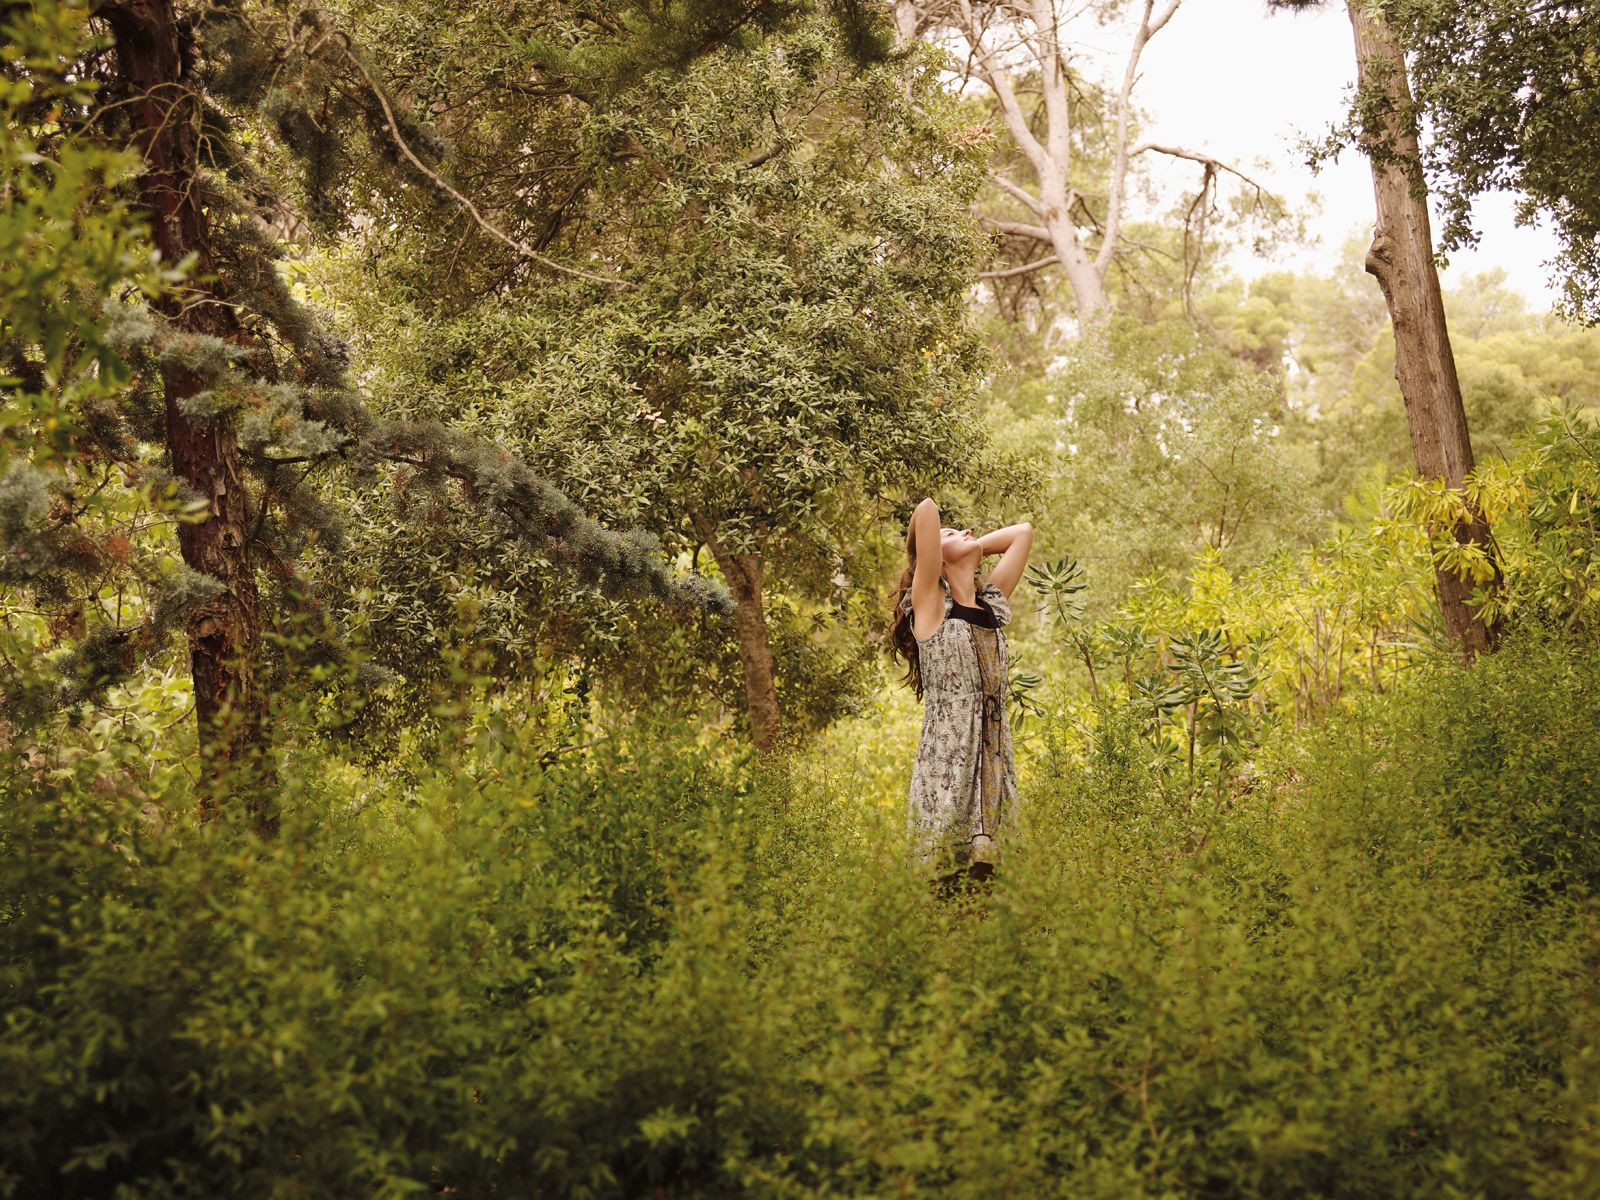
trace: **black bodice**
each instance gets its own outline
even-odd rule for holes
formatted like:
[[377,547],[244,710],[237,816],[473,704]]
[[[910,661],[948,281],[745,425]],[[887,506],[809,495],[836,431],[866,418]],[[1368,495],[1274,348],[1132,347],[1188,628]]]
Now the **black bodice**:
[[994,629],[999,629],[999,622],[994,612],[985,605],[981,607],[968,606],[952,600],[948,616],[962,619],[974,625]]

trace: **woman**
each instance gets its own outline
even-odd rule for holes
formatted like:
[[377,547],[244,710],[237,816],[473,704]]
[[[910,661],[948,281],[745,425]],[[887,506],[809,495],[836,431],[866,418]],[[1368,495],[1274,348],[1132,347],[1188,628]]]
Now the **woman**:
[[[1026,521],[974,538],[970,529],[942,527],[936,502],[927,497],[918,504],[907,530],[908,565],[892,597],[891,652],[908,660],[906,679],[925,707],[909,797],[908,822],[920,853],[939,873],[946,893],[964,878],[984,882],[992,876],[998,856],[997,838],[1016,807],[1016,776],[1006,709],[1007,647],[1002,627],[1010,622],[1009,598],[1023,572],[1032,545],[1033,529]],[[976,575],[982,560],[992,553],[1002,558],[981,584]]]

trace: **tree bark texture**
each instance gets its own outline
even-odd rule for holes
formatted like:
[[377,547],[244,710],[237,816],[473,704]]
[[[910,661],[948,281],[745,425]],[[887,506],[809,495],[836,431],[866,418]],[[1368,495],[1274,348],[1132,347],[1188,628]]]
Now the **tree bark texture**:
[[[1418,143],[1406,120],[1412,104],[1402,50],[1386,23],[1368,18],[1362,0],[1348,0],[1361,87],[1381,87],[1388,98],[1382,127],[1364,133],[1374,183],[1377,223],[1365,267],[1379,282],[1390,314],[1396,346],[1395,376],[1402,394],[1418,473],[1459,489],[1475,463],[1435,265],[1426,193],[1420,181]],[[1435,572],[1437,592],[1446,626],[1468,657],[1495,648],[1499,626],[1485,624],[1468,603],[1474,583],[1441,566]],[[1479,543],[1494,566],[1493,588],[1501,585],[1498,554],[1487,522],[1475,506],[1469,506],[1470,519],[1459,522],[1452,533],[1459,543]]]
[[733,554],[716,538],[714,529],[705,517],[696,513],[693,520],[698,536],[709,546],[735,598],[734,621],[739,645],[748,712],[754,744],[763,754],[777,748],[782,726],[771,647],[764,615],[763,568],[759,554]]
[[[239,782],[237,768],[254,761],[262,741],[264,700],[256,675],[261,626],[261,602],[250,556],[251,499],[245,484],[234,429],[227,418],[194,419],[184,413],[185,402],[207,386],[203,375],[173,366],[163,370],[166,443],[173,471],[209,502],[209,515],[203,521],[179,525],[180,553],[187,566],[220,582],[224,590],[194,616],[187,628],[200,743],[210,767],[203,777],[212,781],[201,805],[212,813],[225,781]],[[214,275],[208,224],[197,198],[197,130],[200,100],[191,83],[172,0],[128,0],[98,8],[113,32],[119,80],[145,170],[138,182],[141,202],[150,214],[154,242],[169,265],[194,254],[193,286],[158,300],[158,308],[178,330],[239,342],[245,338],[232,308],[207,282]]]

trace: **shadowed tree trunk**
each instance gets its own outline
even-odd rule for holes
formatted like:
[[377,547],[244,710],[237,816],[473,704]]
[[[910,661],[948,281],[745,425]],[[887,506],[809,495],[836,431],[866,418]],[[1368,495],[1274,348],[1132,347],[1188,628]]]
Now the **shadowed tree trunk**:
[[[1403,53],[1387,24],[1369,17],[1361,0],[1346,0],[1353,31],[1361,89],[1381,89],[1385,99],[1381,121],[1365,130],[1362,139],[1371,164],[1377,211],[1375,235],[1366,260],[1366,270],[1377,278],[1388,306],[1396,344],[1396,376],[1403,398],[1418,472],[1458,489],[1475,464],[1436,271],[1426,192],[1421,185],[1417,137],[1410,126],[1411,101]],[[1484,624],[1468,603],[1474,583],[1441,566],[1436,569],[1436,587],[1445,623],[1468,657],[1495,647],[1499,626]],[[1458,542],[1479,544],[1495,568],[1492,587],[1500,587],[1500,567],[1488,523],[1474,506],[1452,532]]]
[[[239,791],[245,768],[257,767],[263,729],[263,697],[255,674],[261,633],[261,603],[249,552],[251,507],[232,424],[225,416],[197,420],[184,412],[185,403],[207,386],[204,376],[175,365],[163,368],[166,445],[173,471],[210,504],[206,520],[179,525],[179,545],[185,565],[218,581],[224,589],[195,615],[187,627],[200,744],[207,761],[202,809],[209,816],[223,793]],[[199,98],[189,81],[172,0],[128,0],[100,6],[96,12],[110,24],[114,39],[118,80],[145,169],[138,182],[140,201],[150,214],[153,238],[165,261],[174,265],[192,255],[194,285],[163,297],[156,306],[177,330],[239,342],[246,340],[232,309],[209,283],[214,273],[207,220],[196,191]],[[244,789],[260,825],[269,832],[276,824],[267,810],[269,791],[259,779]]]
[[714,528],[702,514],[695,513],[692,518],[697,534],[713,553],[735,599],[734,619],[741,657],[747,707],[754,744],[764,753],[776,749],[781,731],[781,717],[776,688],[773,660],[763,608],[763,567],[759,555],[730,553],[716,537]]

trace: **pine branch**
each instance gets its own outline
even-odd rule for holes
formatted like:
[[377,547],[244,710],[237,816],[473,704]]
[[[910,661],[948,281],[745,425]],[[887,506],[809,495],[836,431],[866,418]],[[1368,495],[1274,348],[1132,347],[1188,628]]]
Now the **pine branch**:
[[613,531],[602,526],[507,448],[436,423],[385,422],[362,439],[359,457],[410,465],[425,478],[456,480],[474,503],[505,518],[520,538],[537,549],[554,543],[560,558],[575,570],[582,583],[599,583],[608,594],[625,589],[642,590],[672,604],[732,613],[733,601],[726,588],[700,576],[678,579],[667,566],[658,538],[644,530]]

